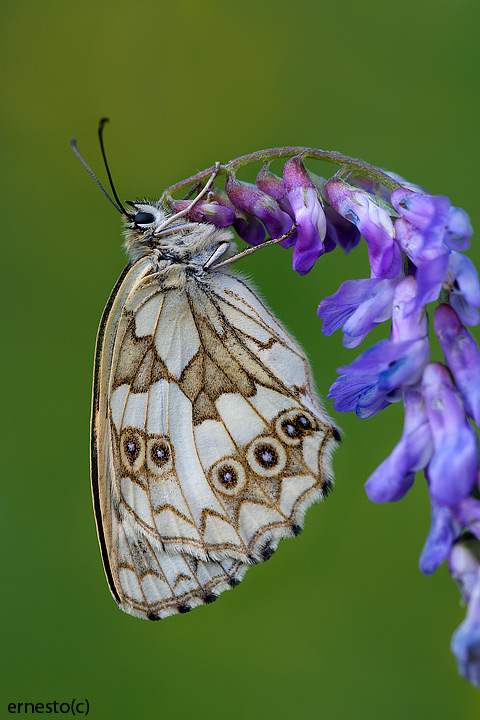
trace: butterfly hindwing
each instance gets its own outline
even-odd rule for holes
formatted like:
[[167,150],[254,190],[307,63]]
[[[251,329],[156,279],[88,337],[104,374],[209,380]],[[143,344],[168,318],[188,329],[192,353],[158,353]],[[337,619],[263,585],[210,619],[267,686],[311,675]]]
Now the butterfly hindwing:
[[92,458],[94,497],[103,557],[112,592],[124,611],[154,620],[210,600],[242,579],[249,565],[269,558],[282,538],[298,533],[306,510],[331,487],[330,456],[337,432],[318,402],[305,354],[244,281],[223,271],[213,274],[203,282],[194,276],[179,284],[160,282],[147,258],[142,258],[123,276],[105,313],[99,333],[92,433]]

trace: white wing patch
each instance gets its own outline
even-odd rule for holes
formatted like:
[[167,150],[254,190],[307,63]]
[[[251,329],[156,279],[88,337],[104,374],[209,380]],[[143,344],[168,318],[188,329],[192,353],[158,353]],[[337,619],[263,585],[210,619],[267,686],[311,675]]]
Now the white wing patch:
[[230,436],[237,447],[243,447],[258,435],[266,432],[267,427],[261,416],[255,409],[250,402],[238,393],[225,393],[219,397],[215,404],[227,432]]
[[146,430],[150,434],[164,435],[168,434],[168,420],[167,409],[169,405],[169,391],[170,385],[168,381],[164,380],[160,380],[150,386],[149,393],[149,398],[147,424]]
[[[169,371],[175,378],[179,378],[181,373],[200,347],[200,342],[194,320],[186,298],[179,292],[171,292],[161,297],[163,301],[157,328],[155,332],[155,348],[159,356],[165,363]],[[158,310],[152,310],[152,315],[158,314]],[[154,306],[154,299],[149,302]],[[179,342],[179,338],[183,338],[183,342]]]
[[223,591],[240,583],[248,567],[271,557],[281,539],[298,533],[309,506],[323,497],[332,484],[330,458],[338,433],[317,399],[306,357],[290,336],[242,280],[220,272],[203,283],[196,277],[187,278],[183,287],[165,286],[153,276],[147,258],[142,259],[125,275],[106,320],[97,363],[98,399],[94,399],[93,462],[96,515],[106,571],[114,597],[125,612],[148,619],[159,619],[213,601]]

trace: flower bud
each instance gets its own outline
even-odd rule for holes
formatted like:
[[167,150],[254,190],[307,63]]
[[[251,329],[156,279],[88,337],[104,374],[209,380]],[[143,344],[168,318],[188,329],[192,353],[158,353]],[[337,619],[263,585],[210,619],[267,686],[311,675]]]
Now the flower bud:
[[300,157],[295,157],[285,163],[283,175],[283,180],[288,199],[292,208],[297,226],[297,237],[294,248],[293,257],[293,269],[303,275],[309,272],[318,258],[325,250],[323,242],[326,234],[326,220],[318,190],[309,176]]
[[234,206],[225,191],[215,188],[209,196],[216,203],[230,209],[234,215],[233,227],[241,239],[251,245],[257,245],[262,243],[265,238],[265,229],[261,222],[251,214],[243,212]]
[[265,163],[261,170],[257,176],[256,183],[259,189],[274,199],[278,203],[279,207],[293,219],[294,219],[294,214],[286,193],[285,187],[282,178],[268,170],[270,163]]
[[281,210],[277,202],[271,197],[252,184],[237,180],[233,172],[228,175],[225,186],[226,193],[233,205],[241,211],[253,215],[260,220],[265,226],[271,238],[277,238],[286,233],[292,228],[292,220],[288,214]]
[[[213,202],[197,202],[190,210],[187,215],[189,219],[195,222],[201,222],[213,224],[217,227],[226,227],[232,225],[234,220],[234,213],[228,208],[217,204]],[[191,205],[192,200],[172,200],[171,205],[172,209],[175,213],[183,211]]]

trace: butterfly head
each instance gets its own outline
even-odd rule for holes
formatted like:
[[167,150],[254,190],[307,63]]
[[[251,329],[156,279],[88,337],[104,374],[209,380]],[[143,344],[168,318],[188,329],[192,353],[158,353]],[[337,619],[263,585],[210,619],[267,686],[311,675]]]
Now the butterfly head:
[[219,246],[227,244],[235,248],[231,242],[232,236],[230,230],[220,229],[207,223],[191,222],[186,217],[176,218],[158,202],[140,200],[127,203],[131,209],[128,215],[124,217],[125,229],[125,247],[132,263],[146,255],[155,255],[161,260],[170,261],[174,263],[198,265],[203,266]]

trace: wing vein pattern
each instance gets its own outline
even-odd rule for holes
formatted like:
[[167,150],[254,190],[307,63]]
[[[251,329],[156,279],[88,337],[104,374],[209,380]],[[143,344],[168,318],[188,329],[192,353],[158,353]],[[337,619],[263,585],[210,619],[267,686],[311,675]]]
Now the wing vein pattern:
[[152,621],[214,601],[222,591],[239,584],[249,566],[265,561],[274,553],[281,539],[298,534],[307,508],[324,497],[332,484],[330,457],[339,434],[318,400],[307,360],[302,350],[243,280],[227,272],[214,272],[205,279],[186,275],[179,284],[163,282],[146,256],[125,272],[115,290],[99,330],[92,426],[92,476],[96,515],[106,573],[114,598],[126,612]]

